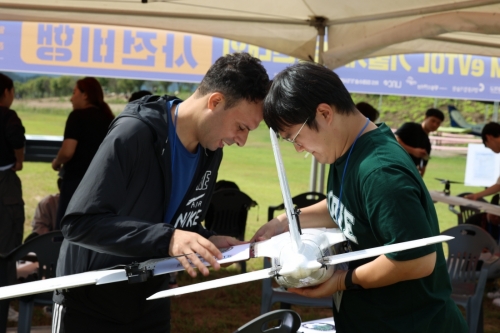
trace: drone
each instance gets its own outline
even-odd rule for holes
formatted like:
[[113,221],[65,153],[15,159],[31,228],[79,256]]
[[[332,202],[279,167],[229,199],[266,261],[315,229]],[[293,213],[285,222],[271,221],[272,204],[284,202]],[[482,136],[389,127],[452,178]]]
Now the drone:
[[[351,252],[337,254],[334,246],[346,242],[346,238],[340,229],[301,229],[299,218],[300,210],[293,205],[279,146],[277,134],[270,128],[270,134],[280,185],[289,226],[289,231],[266,240],[249,244],[244,244],[221,250],[224,258],[217,261],[224,264],[261,257],[271,258],[270,268],[157,292],[149,297],[148,300],[174,296],[274,277],[278,284],[287,288],[302,288],[321,284],[330,278],[339,264],[438,243],[453,239],[453,237],[442,235]],[[3,287],[0,288],[0,300],[51,291],[67,289],[88,285],[99,285],[129,280],[129,283],[141,283],[154,276],[180,271],[184,269],[175,257],[155,259],[140,263],[133,263],[122,268],[94,271]]]
[[441,183],[445,185],[443,192],[446,195],[450,195],[450,184],[463,184],[463,182],[454,181],[446,180],[448,179],[435,178],[435,179],[440,181]]

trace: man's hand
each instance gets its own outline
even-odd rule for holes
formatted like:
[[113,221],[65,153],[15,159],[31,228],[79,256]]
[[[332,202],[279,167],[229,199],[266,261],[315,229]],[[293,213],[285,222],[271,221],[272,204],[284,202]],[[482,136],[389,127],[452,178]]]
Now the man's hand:
[[424,158],[428,156],[427,151],[425,149],[421,148],[413,148],[412,151],[411,155],[412,155],[418,158]]
[[61,169],[62,164],[57,162],[55,158],[54,160],[53,158],[52,165],[53,170],[58,171],[62,170]]
[[[244,244],[245,242],[239,240],[233,237],[227,236],[222,236],[214,235],[209,238],[209,239],[216,247],[220,249],[223,248],[227,248],[232,246]],[[220,265],[225,268],[230,266],[234,263],[228,263]]]
[[244,244],[245,242],[230,236],[222,236],[216,235],[209,237],[209,239],[217,248],[227,248],[232,246]]
[[209,275],[209,270],[198,257],[197,254],[207,261],[215,270],[220,270],[220,265],[214,257],[218,259],[222,259],[222,254],[216,246],[216,245],[209,240],[196,233],[176,229],[173,234],[170,242],[169,251],[170,256],[182,256],[177,258],[188,274],[192,277],[196,277],[197,273],[188,260],[189,259],[198,270],[205,276]]
[[288,224],[286,219],[282,221],[276,218],[275,218],[270,221],[262,226],[251,239],[250,242],[262,241],[269,239],[274,236],[282,233],[288,231]]
[[340,270],[336,270],[331,278],[326,281],[322,284],[316,286],[304,288],[290,288],[286,290],[304,296],[312,298],[319,298],[333,295],[336,292],[340,290],[345,290],[345,278],[347,271]]
[[471,200],[477,200],[481,198],[481,197],[476,194],[467,194],[469,195],[465,195],[464,198]]
[[10,168],[14,171],[18,171],[22,170],[23,166],[23,162],[21,161],[16,161],[16,162],[12,168]]

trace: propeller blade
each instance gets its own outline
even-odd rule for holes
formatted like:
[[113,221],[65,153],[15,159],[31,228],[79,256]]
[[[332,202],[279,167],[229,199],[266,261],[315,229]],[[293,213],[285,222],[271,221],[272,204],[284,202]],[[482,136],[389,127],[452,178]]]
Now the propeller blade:
[[326,265],[334,265],[340,263],[358,260],[381,255],[383,254],[401,251],[447,241],[453,239],[454,237],[442,235],[438,236],[430,237],[417,240],[404,242],[357,251],[325,257],[319,261]]
[[268,278],[274,276],[272,268],[261,270],[237,275],[205,282],[190,285],[162,291],[151,296],[146,300],[150,300],[180,295],[216,288],[232,285]]
[[444,183],[457,184],[463,184],[463,182],[455,181],[448,180],[439,178],[435,178],[435,179],[440,181],[441,183],[446,184]]

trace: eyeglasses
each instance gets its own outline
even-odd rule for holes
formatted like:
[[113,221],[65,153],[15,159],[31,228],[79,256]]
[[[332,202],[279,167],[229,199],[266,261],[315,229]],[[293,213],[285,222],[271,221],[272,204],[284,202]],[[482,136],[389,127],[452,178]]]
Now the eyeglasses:
[[295,144],[295,141],[297,137],[303,128],[306,124],[309,118],[307,118],[305,122],[302,125],[296,134],[292,139],[288,138],[285,138],[283,139],[293,144]]

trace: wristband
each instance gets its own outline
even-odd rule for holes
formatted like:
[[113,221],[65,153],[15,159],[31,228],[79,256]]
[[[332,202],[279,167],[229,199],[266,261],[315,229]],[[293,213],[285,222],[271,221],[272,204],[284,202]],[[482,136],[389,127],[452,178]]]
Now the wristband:
[[352,281],[352,275],[354,270],[348,270],[346,275],[345,276],[345,282],[344,280],[346,290],[351,290],[364,289],[361,285],[355,284]]

